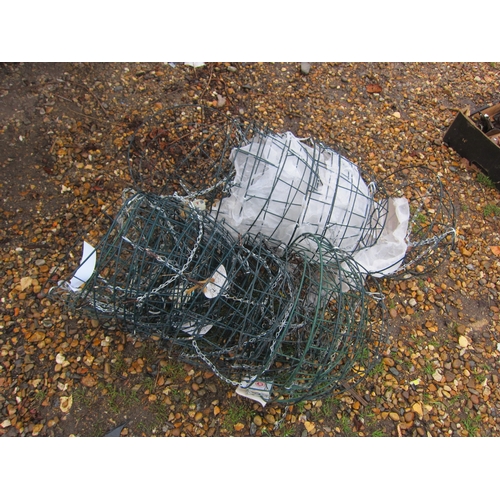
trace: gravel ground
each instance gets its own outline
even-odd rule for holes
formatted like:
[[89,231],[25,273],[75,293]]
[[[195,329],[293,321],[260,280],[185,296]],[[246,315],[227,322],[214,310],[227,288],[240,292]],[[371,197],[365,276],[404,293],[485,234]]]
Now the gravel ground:
[[[499,236],[500,194],[479,171],[441,142],[457,111],[499,102],[500,63],[321,63],[209,63],[199,68],[178,64],[4,64],[0,64],[0,201],[1,282],[0,323],[0,436],[102,436],[117,428],[121,436],[499,436],[500,432],[499,350],[500,324]],[[377,174],[394,167],[425,166],[439,173],[453,200],[457,217],[457,246],[437,270],[421,277],[403,281],[385,280],[382,285],[389,310],[389,342],[379,365],[352,390],[317,401],[301,402],[287,409],[273,405],[264,407],[241,397],[209,371],[181,363],[154,339],[140,340],[77,312],[71,312],[46,296],[45,285],[52,272],[81,242],[83,234],[96,229],[92,221],[113,205],[131,181],[126,161],[126,146],[136,127],[148,116],[180,103],[219,106],[220,110],[244,120],[257,119],[278,132],[290,130],[299,137],[312,136],[344,152],[351,161]]]

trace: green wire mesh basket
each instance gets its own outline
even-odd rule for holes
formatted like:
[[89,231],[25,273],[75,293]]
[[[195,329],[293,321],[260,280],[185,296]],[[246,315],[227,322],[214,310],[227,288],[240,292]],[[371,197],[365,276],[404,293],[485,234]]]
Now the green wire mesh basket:
[[136,192],[126,200],[105,235],[91,254],[96,261],[91,274],[83,281],[78,281],[80,266],[71,278],[61,282],[59,289],[66,291],[72,308],[84,308],[102,321],[112,320],[131,333],[143,337],[158,337],[182,348],[185,359],[201,360],[222,379],[234,383],[240,383],[241,373],[254,377],[264,372],[272,360],[279,340],[286,331],[296,292],[284,262],[257,241],[235,240],[222,224],[194,206],[191,201],[177,197],[161,196]]
[[455,241],[453,204],[439,176],[429,169],[408,167],[376,179],[330,148],[314,140],[297,139],[292,133],[278,134],[253,124],[243,124],[213,108],[178,106],[142,122],[131,141],[128,158],[135,189],[124,190],[122,207],[113,207],[116,213],[100,218],[89,232],[80,263],[74,251],[57,272],[65,276],[51,292],[62,294],[69,307],[86,310],[104,322],[112,320],[135,336],[157,338],[178,349],[179,358],[209,368],[222,380],[236,387],[238,393],[262,402],[292,403],[306,399],[317,399],[356,384],[373,369],[387,343],[385,306],[377,277],[402,279],[431,271],[445,260]]
[[[299,236],[289,247],[284,258],[298,292],[287,332],[280,343],[277,355],[272,365],[251,389],[255,393],[261,393],[262,400],[288,404],[307,399],[317,399],[345,389],[346,384],[353,386],[361,381],[375,366],[387,344],[386,311],[381,291],[376,280],[364,277],[360,268],[348,253],[335,248],[324,238],[311,234]],[[311,255],[312,247],[316,248],[315,255]],[[249,387],[249,380],[243,387]]]

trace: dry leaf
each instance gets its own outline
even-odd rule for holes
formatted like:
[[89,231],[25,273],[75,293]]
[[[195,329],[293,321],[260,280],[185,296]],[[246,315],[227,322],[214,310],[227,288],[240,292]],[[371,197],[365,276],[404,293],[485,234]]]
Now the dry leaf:
[[22,277],[20,281],[21,291],[23,291],[29,287],[32,283],[32,278],[30,277]]
[[368,84],[366,87],[367,92],[370,93],[378,93],[382,91],[382,89],[380,85],[376,84]]
[[63,413],[68,413],[72,406],[73,401],[72,394],[68,397],[64,396],[60,397],[60,408]]
[[490,248],[492,252],[495,256],[500,256],[500,246],[490,246]]

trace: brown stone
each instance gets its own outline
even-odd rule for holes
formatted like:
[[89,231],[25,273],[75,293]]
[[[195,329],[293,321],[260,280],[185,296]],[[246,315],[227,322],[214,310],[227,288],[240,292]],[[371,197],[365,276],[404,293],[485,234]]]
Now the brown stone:
[[414,421],[415,413],[411,411],[406,413],[405,412],[404,418],[407,423]]
[[396,364],[395,363],[393,359],[389,357],[384,357],[383,360],[384,365],[389,366],[387,367],[392,367]]
[[253,420],[253,421],[257,427],[260,427],[262,425],[263,421],[261,417],[262,416],[256,415]]
[[265,420],[270,424],[274,424],[276,421],[274,415],[268,414],[265,416]]

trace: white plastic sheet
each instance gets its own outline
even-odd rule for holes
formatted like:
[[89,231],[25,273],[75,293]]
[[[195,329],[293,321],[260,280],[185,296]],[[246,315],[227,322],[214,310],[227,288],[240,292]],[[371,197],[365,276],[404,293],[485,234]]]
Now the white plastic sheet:
[[224,199],[215,208],[238,233],[264,234],[287,245],[294,238],[304,233],[323,234],[335,245],[349,251],[354,250],[358,244],[370,213],[372,195],[369,188],[361,178],[356,166],[332,150],[322,147],[309,147],[290,132],[283,134],[258,135],[247,145],[233,150],[231,157],[235,170],[235,178],[230,197]]
[[83,246],[83,253],[80,264],[78,268],[75,272],[68,285],[72,291],[77,291],[81,286],[85,284],[87,280],[91,277],[95,269],[96,261],[96,252],[93,246],[88,243],[84,241]]
[[[304,233],[322,234],[334,246],[353,253],[353,257],[370,273],[382,276],[396,271],[407,249],[405,238],[408,226],[409,214],[408,201],[403,198],[390,199],[388,203],[388,213],[383,215],[375,208],[374,185],[367,185],[362,178],[357,167],[332,149],[319,145],[309,146],[289,132],[282,134],[257,134],[247,145],[233,149],[231,156],[235,171],[234,183],[229,194],[212,211],[225,220],[236,234],[263,234],[286,246],[294,239]],[[370,229],[377,226],[383,229],[375,245],[363,249],[362,239]],[[379,216],[381,220],[369,220]]]
[[359,250],[353,254],[353,258],[359,264],[369,273],[377,277],[390,274],[396,272],[400,265],[402,260],[406,254],[407,246],[406,238],[408,229],[408,224],[410,213],[408,201],[406,198],[389,198],[388,203],[388,211],[383,229],[379,239],[375,245]]

